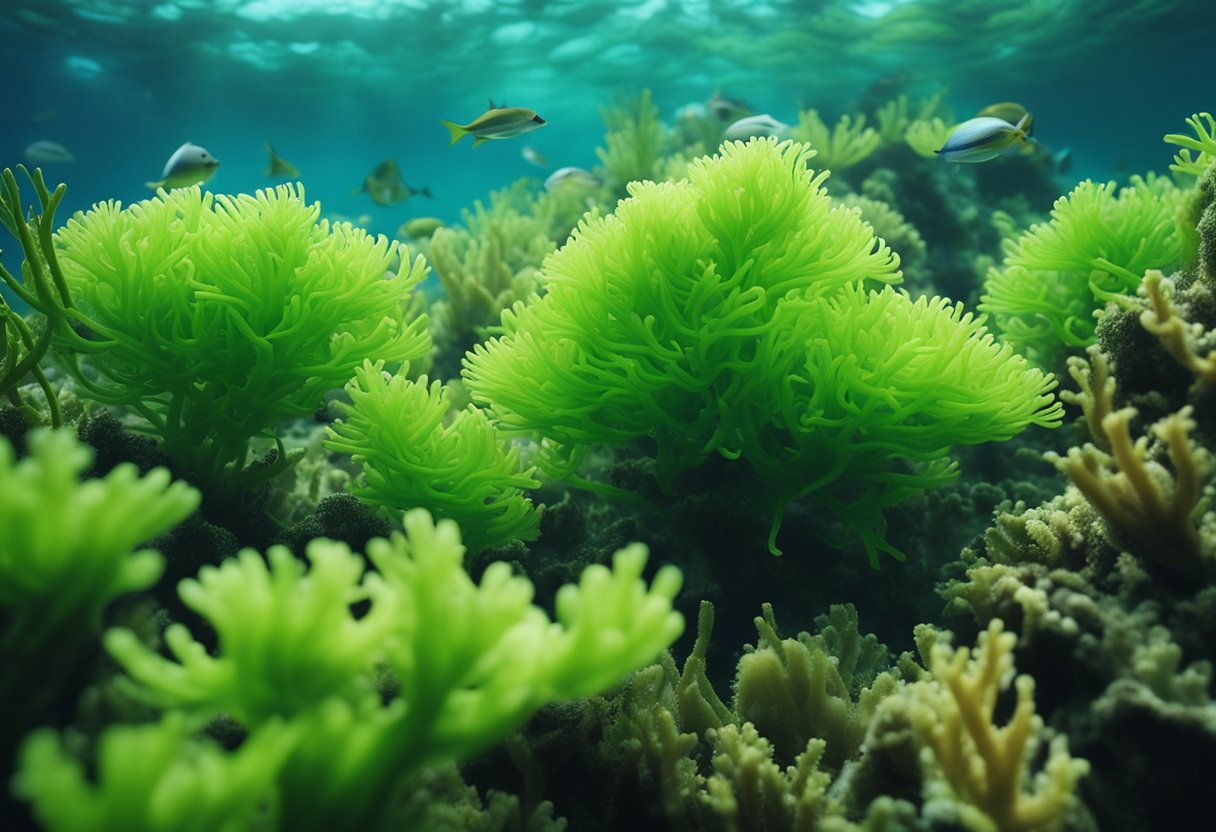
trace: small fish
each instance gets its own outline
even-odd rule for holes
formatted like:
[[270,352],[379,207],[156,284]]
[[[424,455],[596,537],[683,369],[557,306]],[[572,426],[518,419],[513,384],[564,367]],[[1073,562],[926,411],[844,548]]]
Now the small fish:
[[551,191],[569,184],[576,184],[583,187],[598,187],[601,183],[600,179],[588,171],[579,167],[567,166],[557,170],[544,181],[544,189]]
[[387,206],[399,204],[416,195],[433,198],[428,186],[416,189],[405,183],[395,160],[389,159],[377,165],[369,175],[364,179],[361,187],[351,192],[352,196],[365,191],[376,205]]
[[46,140],[38,140],[27,146],[24,151],[25,159],[35,163],[69,163],[75,160],[74,154],[61,144]]
[[709,113],[721,121],[734,121],[751,113],[752,109],[745,102],[732,100],[724,96],[720,90],[716,90],[710,99],[706,102],[705,106]]
[[1052,161],[1054,169],[1061,175],[1067,175],[1071,168],[1072,158],[1072,153],[1071,148],[1065,148],[1053,154]]
[[539,167],[548,167],[550,163],[547,158],[530,146],[524,146],[521,150],[521,156],[530,163]]
[[941,149],[935,151],[941,158],[958,163],[978,163],[992,159],[1018,146],[1020,142],[1026,142],[1029,138],[1024,128],[1030,117],[1028,112],[1016,125],[995,117],[979,117],[971,119],[957,126]]
[[451,145],[457,144],[466,134],[474,136],[473,147],[489,140],[510,138],[528,133],[543,127],[547,122],[533,110],[525,108],[517,108],[495,107],[492,98],[489,102],[491,108],[466,125],[460,125],[450,121],[440,120],[451,132]]
[[790,125],[778,121],[767,114],[746,117],[738,120],[729,125],[722,136],[728,140],[745,140],[752,137],[783,137],[790,128]]
[[269,156],[268,166],[263,172],[265,176],[277,178],[300,179],[300,172],[298,168],[278,155],[274,149],[270,144],[266,143],[265,148]]
[[174,152],[166,163],[160,180],[145,182],[146,186],[154,189],[163,188],[167,190],[185,187],[206,182],[213,176],[220,163],[206,149],[187,141]]

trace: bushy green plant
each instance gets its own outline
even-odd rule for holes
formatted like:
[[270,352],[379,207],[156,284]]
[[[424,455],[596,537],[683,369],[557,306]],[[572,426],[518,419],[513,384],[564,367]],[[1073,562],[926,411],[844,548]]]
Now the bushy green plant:
[[82,393],[100,402],[136,410],[184,474],[203,485],[238,481],[249,460],[251,438],[273,437],[280,421],[316,411],[326,392],[344,383],[365,358],[397,362],[422,358],[431,348],[424,317],[406,320],[403,302],[426,271],[420,259],[411,264],[403,249],[401,270],[391,273],[399,246],[348,224],[319,223],[320,205],[306,203],[300,185],[283,185],[251,195],[217,196],[196,187],[173,190],[125,208],[112,200],[75,215],[56,235],[56,249],[63,273],[93,337],[86,367],[78,361],[79,344],[68,344],[68,356]]
[[1114,182],[1097,183],[1087,180],[1056,201],[1050,222],[1034,225],[1015,239],[1006,239],[1004,266],[990,270],[979,309],[993,314],[1002,338],[1046,367],[1057,362],[1062,349],[1083,347],[1095,342],[1095,311],[1107,302],[1134,297],[1147,269],[1173,270],[1195,256],[1195,239],[1182,228],[1186,193],[1165,178],[1150,175],[1146,178],[1132,176],[1131,184],[1118,190]]
[[833,127],[829,127],[820,117],[817,111],[813,109],[798,113],[798,123],[789,131],[790,139],[808,143],[817,153],[817,164],[828,170],[839,170],[856,164],[871,155],[883,142],[882,136],[874,128],[866,127],[865,115],[843,115]]
[[596,153],[604,167],[607,180],[618,191],[623,190],[628,182],[653,178],[656,165],[661,155],[665,132],[657,108],[653,103],[650,90],[646,88],[635,101],[604,109],[602,113],[607,129],[604,148],[597,148]]
[[103,478],[77,481],[92,462],[92,451],[78,443],[70,431],[37,429],[28,436],[29,456],[17,462],[10,443],[0,436],[0,614],[6,623],[0,641],[0,659],[5,669],[0,676],[0,706],[6,714],[0,734],[0,752],[9,748],[15,731],[27,730],[72,662],[78,660],[77,649],[99,633],[102,609],[122,594],[148,588],[160,578],[164,559],[156,552],[134,547],[172,529],[196,509],[200,495],[181,482],[171,483],[168,471],[158,468],[141,477],[133,465],[121,464]]
[[[503,334],[476,348],[465,360],[465,379],[474,398],[486,403],[503,428],[545,439],[540,462],[559,474],[570,474],[584,445],[654,437],[660,486],[668,490],[678,474],[714,452],[747,460],[765,480],[773,513],[772,549],[786,502],[832,488],[829,504],[865,541],[874,561],[881,536],[881,508],[904,492],[939,482],[950,472],[942,457],[951,443],[1006,438],[1031,423],[1057,424],[1060,412],[1048,394],[1055,382],[985,337],[981,325],[944,300],[915,304],[896,292],[866,293],[865,283],[897,281],[898,260],[853,210],[834,205],[821,186],[827,175],[806,169],[813,151],[799,144],[758,139],[723,144],[719,155],[694,161],[684,182],[634,184],[613,215],[584,221],[570,242],[545,263],[546,294],[503,314]],[[834,332],[852,351],[828,344],[824,332]],[[1004,391],[1005,399],[989,395],[992,385]],[[924,469],[902,467],[924,461]]]
[[882,511],[910,495],[945,484],[958,474],[948,455],[952,447],[1009,439],[1031,424],[1057,426],[1063,417],[1062,405],[1053,398],[1054,378],[1035,370],[1007,344],[997,343],[978,317],[942,297],[915,300],[889,286],[879,292],[852,285],[827,297],[791,295],[779,303],[773,317],[774,327],[763,336],[756,351],[763,369],[741,385],[740,398],[749,404],[738,426],[745,457],[765,482],[778,512],[769,545],[773,547],[781,513],[788,501],[811,495],[841,518],[847,530],[859,536],[876,567],[878,550],[903,558],[886,540]]
[[931,119],[915,120],[908,125],[903,138],[909,147],[920,156],[930,159],[936,159],[938,150],[942,148],[952,133],[956,125],[944,121],[940,118],[935,117]]
[[441,517],[458,521],[466,544],[473,551],[513,539],[531,540],[537,536],[538,512],[522,491],[540,486],[520,460],[520,449],[503,438],[483,412],[471,405],[449,417],[451,406],[446,389],[439,381],[428,382],[426,375],[414,382],[399,375],[385,377],[381,363],[364,362],[346,388],[351,404],[339,404],[346,416],[328,428],[327,448],[352,455],[363,467],[364,474],[351,491],[369,503],[396,510],[424,507]]
[[[674,567],[662,567],[649,587],[641,577],[648,554],[636,543],[616,553],[612,566],[587,567],[578,585],[566,585],[557,592],[555,622],[531,603],[532,585],[504,563],[489,565],[478,585],[463,570],[460,530],[452,521],[433,522],[425,510],[405,514],[406,536],[372,540],[366,553],[377,571],[365,571],[364,559],[343,544],[317,539],[308,548],[309,567],[282,548],[273,548],[267,561],[250,550],[179,585],[182,600],[213,627],[219,646],[213,655],[180,624],[165,631],[171,659],[144,645],[128,630],[110,630],[104,643],[152,702],[172,711],[157,728],[109,727],[101,736],[97,784],[85,781],[79,763],[67,760],[54,732],[39,733],[27,743],[16,785],[18,794],[33,802],[36,817],[51,828],[162,829],[187,821],[203,799],[208,829],[248,828],[252,788],[262,824],[289,830],[370,828],[393,807],[395,789],[410,772],[427,764],[469,758],[511,733],[544,703],[600,692],[662,652],[682,631],[682,617],[670,608],[682,577]],[[229,753],[183,738],[179,714],[202,722],[220,713],[236,714],[248,733],[239,750]],[[117,767],[114,755],[141,751],[156,764]]]

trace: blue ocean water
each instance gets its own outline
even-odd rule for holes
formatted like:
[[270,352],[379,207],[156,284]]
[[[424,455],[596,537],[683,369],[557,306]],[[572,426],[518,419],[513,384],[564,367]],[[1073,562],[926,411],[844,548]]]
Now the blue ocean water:
[[[945,88],[950,105],[962,115],[999,100],[1019,100],[1036,112],[1037,138],[1054,148],[1072,148],[1076,178],[1164,168],[1170,155],[1159,139],[1192,112],[1211,106],[1206,52],[1216,28],[1216,12],[1206,4],[1174,2],[890,2],[681,0],[542,2],[492,0],[191,0],[136,2],[85,0],[7,0],[1,20],[0,162],[15,165],[30,142],[52,139],[73,151],[74,163],[45,166],[49,176],[70,183],[65,206],[73,211],[109,197],[127,202],[145,197],[168,156],[185,140],[207,147],[222,163],[209,188],[233,193],[265,186],[265,141],[300,168],[308,195],[321,201],[326,213],[369,217],[372,229],[390,234],[408,217],[426,215],[458,220],[461,209],[521,176],[546,174],[520,158],[527,143],[558,165],[594,166],[594,148],[603,141],[600,107],[649,87],[666,121],[684,104],[704,101],[716,90],[790,122],[801,105],[829,113],[847,112],[875,81],[896,79],[899,90],[924,96]],[[480,114],[489,100],[536,109],[550,124],[527,139],[451,147],[439,118],[464,122]],[[377,162],[395,157],[408,184],[429,186],[435,197],[386,208],[352,192]]]

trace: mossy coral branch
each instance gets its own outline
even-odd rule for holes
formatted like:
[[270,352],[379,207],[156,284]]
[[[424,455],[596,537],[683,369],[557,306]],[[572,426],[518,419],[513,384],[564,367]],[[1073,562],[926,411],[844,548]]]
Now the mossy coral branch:
[[1211,580],[1216,576],[1216,561],[1205,555],[1192,517],[1199,505],[1206,462],[1188,438],[1196,426],[1190,405],[1158,422],[1152,429],[1165,442],[1173,469],[1173,475],[1147,460],[1147,439],[1132,442],[1129,425],[1137,410],[1127,407],[1104,416],[1101,425],[1111,445],[1111,458],[1091,447],[1070,449],[1067,456],[1047,455],[1069,477],[1112,528],[1133,542],[1138,550],[1177,575],[1192,579]]
[[1193,345],[1196,335],[1202,335],[1203,329],[1201,325],[1190,325],[1178,315],[1165,290],[1167,286],[1172,288],[1172,283],[1158,270],[1149,270],[1145,275],[1141,291],[1149,300],[1151,307],[1140,314],[1140,321],[1145,329],[1156,335],[1172,357],[1195,374],[1202,385],[1208,388],[1216,387],[1216,350],[1209,351],[1206,356],[1200,356]]
[[973,651],[938,642],[932,645],[927,659],[935,681],[918,683],[914,694],[921,704],[913,713],[915,726],[931,750],[933,765],[961,800],[979,809],[998,832],[1039,832],[1063,827],[1077,781],[1089,771],[1088,762],[1069,757],[1066,744],[1059,738],[1051,744],[1043,775],[1036,779],[1034,791],[1026,791],[1027,769],[1042,724],[1035,714],[1033,677],[1022,675],[1013,680],[1018,695],[1013,714],[1005,725],[998,728],[994,720],[998,696],[1009,684],[1014,671],[1012,654],[1017,635],[1003,631],[1003,621],[994,618]]

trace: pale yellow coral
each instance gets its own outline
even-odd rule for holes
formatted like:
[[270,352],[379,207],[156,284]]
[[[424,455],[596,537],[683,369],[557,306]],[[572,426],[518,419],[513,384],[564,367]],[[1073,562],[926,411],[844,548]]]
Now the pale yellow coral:
[[933,159],[937,156],[936,151],[942,148],[953,131],[955,126],[936,117],[928,120],[917,120],[910,123],[905,131],[904,140],[912,150],[922,157]]
[[1107,414],[1100,422],[1111,444],[1111,456],[1090,445],[1070,449],[1066,457],[1048,453],[1047,458],[1068,476],[1113,529],[1136,545],[1138,551],[1176,574],[1190,578],[1210,579],[1216,575],[1216,560],[1203,544],[1193,518],[1201,512],[1202,482],[1209,472],[1207,452],[1189,440],[1196,425],[1189,405],[1154,424],[1153,432],[1165,443],[1174,473],[1149,458],[1147,436],[1132,441],[1129,426],[1137,411],[1129,407]]
[[1095,344],[1087,348],[1088,360],[1072,355],[1067,360],[1069,373],[1078,386],[1079,392],[1060,390],[1059,395],[1063,401],[1080,406],[1085,416],[1090,435],[1096,445],[1109,449],[1110,442],[1102,425],[1102,420],[1113,411],[1115,381],[1111,375],[1108,359]]
[[1196,343],[1205,336],[1204,326],[1197,323],[1189,323],[1177,314],[1168,294],[1173,288],[1173,281],[1166,277],[1159,270],[1147,270],[1139,291],[1141,295],[1148,298],[1151,307],[1141,312],[1140,321],[1145,329],[1156,335],[1172,357],[1195,374],[1202,385],[1208,388],[1216,387],[1216,350],[1208,351],[1205,356],[1200,356]]
[[[1029,762],[1043,741],[1043,721],[1035,714],[1034,680],[1025,674],[1014,678],[1013,650],[1017,637],[1004,631],[1001,619],[993,619],[974,650],[952,648],[944,638],[936,638],[928,650],[928,661],[934,680],[909,686],[918,706],[913,711],[913,722],[927,748],[923,758],[932,778],[947,784],[955,799],[980,812],[997,832],[1044,832],[1061,828],[1066,821],[1077,781],[1089,771],[1088,762],[1070,756],[1063,736],[1051,739],[1043,770],[1031,777]],[[997,698],[1012,682],[1018,694],[1012,718],[1001,728],[993,720]]]

